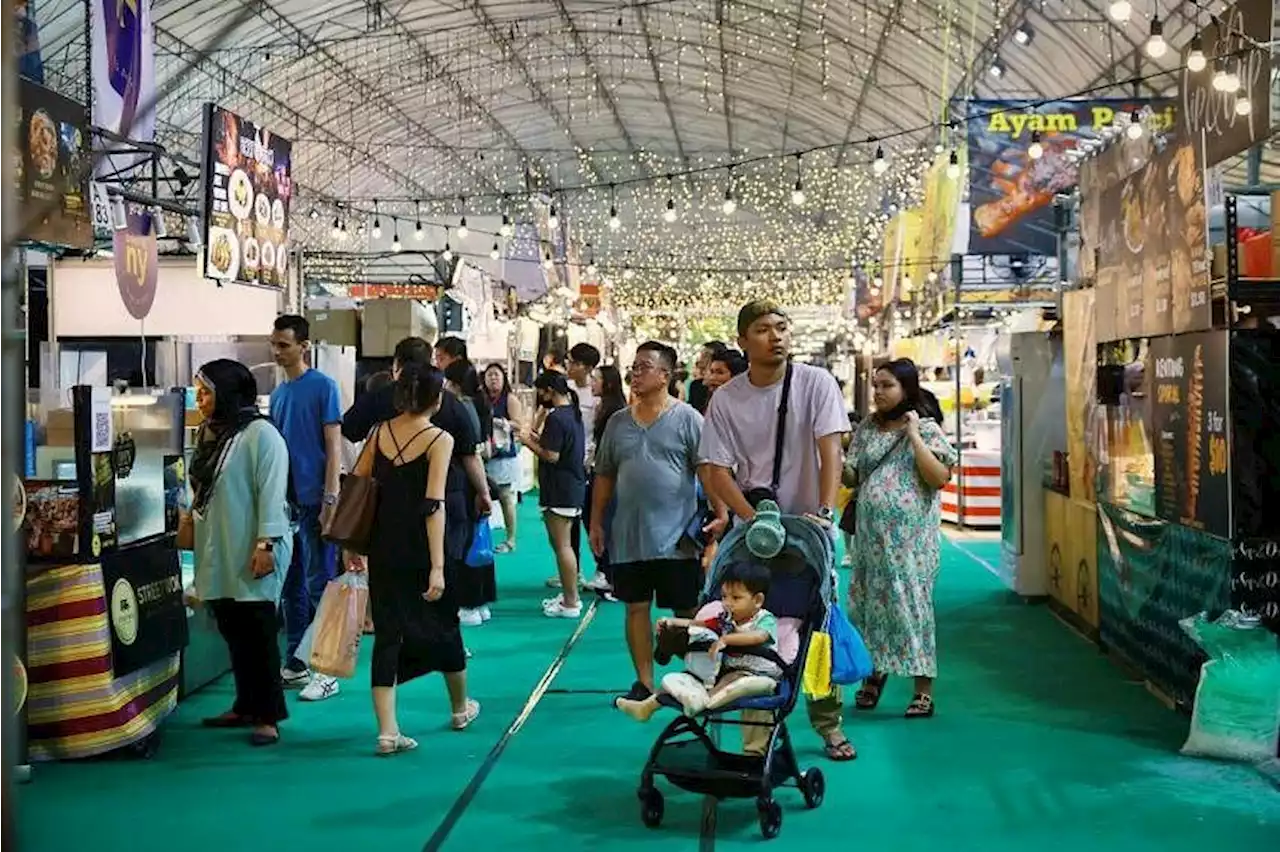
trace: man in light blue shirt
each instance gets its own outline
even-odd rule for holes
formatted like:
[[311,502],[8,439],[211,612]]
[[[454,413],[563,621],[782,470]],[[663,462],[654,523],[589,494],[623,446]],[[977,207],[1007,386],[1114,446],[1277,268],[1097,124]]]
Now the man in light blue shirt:
[[[699,547],[685,536],[687,528],[700,517],[695,478],[703,417],[693,408],[669,395],[668,386],[676,367],[676,351],[658,342],[645,342],[638,347],[632,367],[632,404],[611,416],[595,454],[595,480],[593,484],[590,541],[597,555],[607,548],[613,568],[613,594],[627,606],[626,638],[638,679],[626,697],[642,701],[654,691],[654,648],[651,609],[654,604],[684,618],[694,613],[703,582]],[[610,501],[616,495],[617,499],[607,543],[602,522]]]
[[296,527],[292,562],[285,580],[282,603],[287,637],[287,661],[281,674],[287,687],[304,687],[300,697],[306,700],[321,700],[338,693],[338,681],[323,674],[311,677],[306,664],[293,656],[313,618],[326,586],[335,575],[336,561],[320,535],[322,524],[337,503],[342,456],[340,392],[334,379],[306,365],[310,346],[308,321],[300,315],[282,315],[275,320],[271,341],[274,360],[284,371],[287,379],[271,393],[270,414],[288,446],[290,466],[290,496]]

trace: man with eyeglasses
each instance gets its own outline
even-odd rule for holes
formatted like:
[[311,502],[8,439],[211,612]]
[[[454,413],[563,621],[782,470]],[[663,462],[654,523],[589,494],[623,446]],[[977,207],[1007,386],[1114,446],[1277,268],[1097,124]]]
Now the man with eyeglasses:
[[[637,678],[626,698],[642,701],[654,692],[654,629],[650,612],[654,603],[682,618],[694,614],[703,580],[699,546],[684,534],[699,511],[695,478],[703,417],[693,408],[668,394],[668,386],[677,365],[675,350],[655,341],[639,345],[632,366],[632,402],[610,418],[595,454],[595,477],[589,537],[593,552],[600,554],[607,548],[613,563],[613,594],[626,605],[626,639]],[[611,497],[618,498],[607,543],[603,521]]]

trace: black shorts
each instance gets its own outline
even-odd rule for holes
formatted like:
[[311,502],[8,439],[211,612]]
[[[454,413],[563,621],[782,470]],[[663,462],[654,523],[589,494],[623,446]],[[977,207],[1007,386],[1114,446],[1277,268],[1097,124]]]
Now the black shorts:
[[698,599],[704,583],[704,575],[699,559],[647,560],[613,565],[613,593],[623,603],[648,603],[655,600],[658,608],[676,611],[692,611],[697,607]]

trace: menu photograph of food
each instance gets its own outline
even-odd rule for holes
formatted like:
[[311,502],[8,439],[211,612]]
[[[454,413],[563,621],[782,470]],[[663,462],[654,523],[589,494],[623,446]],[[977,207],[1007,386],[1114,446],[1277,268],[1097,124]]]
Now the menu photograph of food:
[[1227,338],[1224,331],[1161,337],[1152,341],[1151,359],[1155,375],[1155,400],[1152,411],[1153,431],[1156,443],[1155,464],[1157,514],[1164,519],[1226,538],[1230,537],[1227,423]]
[[291,170],[291,142],[231,112],[212,104],[205,104],[205,213],[206,217],[205,276],[214,279],[283,287],[287,279],[289,215],[293,193]]
[[39,480],[25,480],[26,495],[24,529],[28,557],[38,559],[72,558],[80,553],[80,495],[78,487],[73,483]]
[[1175,332],[1206,330],[1212,327],[1212,305],[1210,299],[1210,272],[1208,260],[1208,227],[1204,167],[1196,146],[1189,142],[1170,146],[1153,161],[1151,168],[1158,171],[1166,206],[1165,229],[1169,261],[1171,268],[1172,327]]
[[18,149],[13,155],[21,230],[18,238],[59,246],[88,249],[93,243],[92,218],[88,200],[89,170],[86,108],[81,105],[29,80],[20,79],[16,136]]

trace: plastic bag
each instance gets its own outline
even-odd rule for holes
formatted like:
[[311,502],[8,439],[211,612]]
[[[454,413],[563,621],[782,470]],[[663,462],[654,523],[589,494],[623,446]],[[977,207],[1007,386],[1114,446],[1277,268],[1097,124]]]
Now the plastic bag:
[[832,604],[829,610],[827,620],[827,632],[831,638],[831,682],[840,685],[847,685],[859,682],[874,673],[874,665],[870,654],[860,634],[837,605]]
[[494,564],[494,550],[489,520],[486,516],[476,523],[471,545],[465,557],[465,563],[468,567],[481,568]]
[[1188,738],[1181,751],[1188,755],[1257,763],[1275,758],[1280,737],[1280,647],[1275,636],[1256,619],[1234,611],[1229,611],[1215,621],[1209,621],[1204,613],[1179,621],[1182,629],[1199,644],[1211,659],[1202,666]]
[[805,662],[802,683],[803,690],[810,698],[824,698],[830,695],[832,691],[831,673],[832,669],[832,638],[825,632],[815,630],[811,636]]
[[[312,624],[307,631],[311,634],[307,662],[313,671],[339,678],[348,678],[354,676],[362,636],[368,599],[367,574],[349,572],[327,584]],[[304,644],[308,637],[304,634]]]

